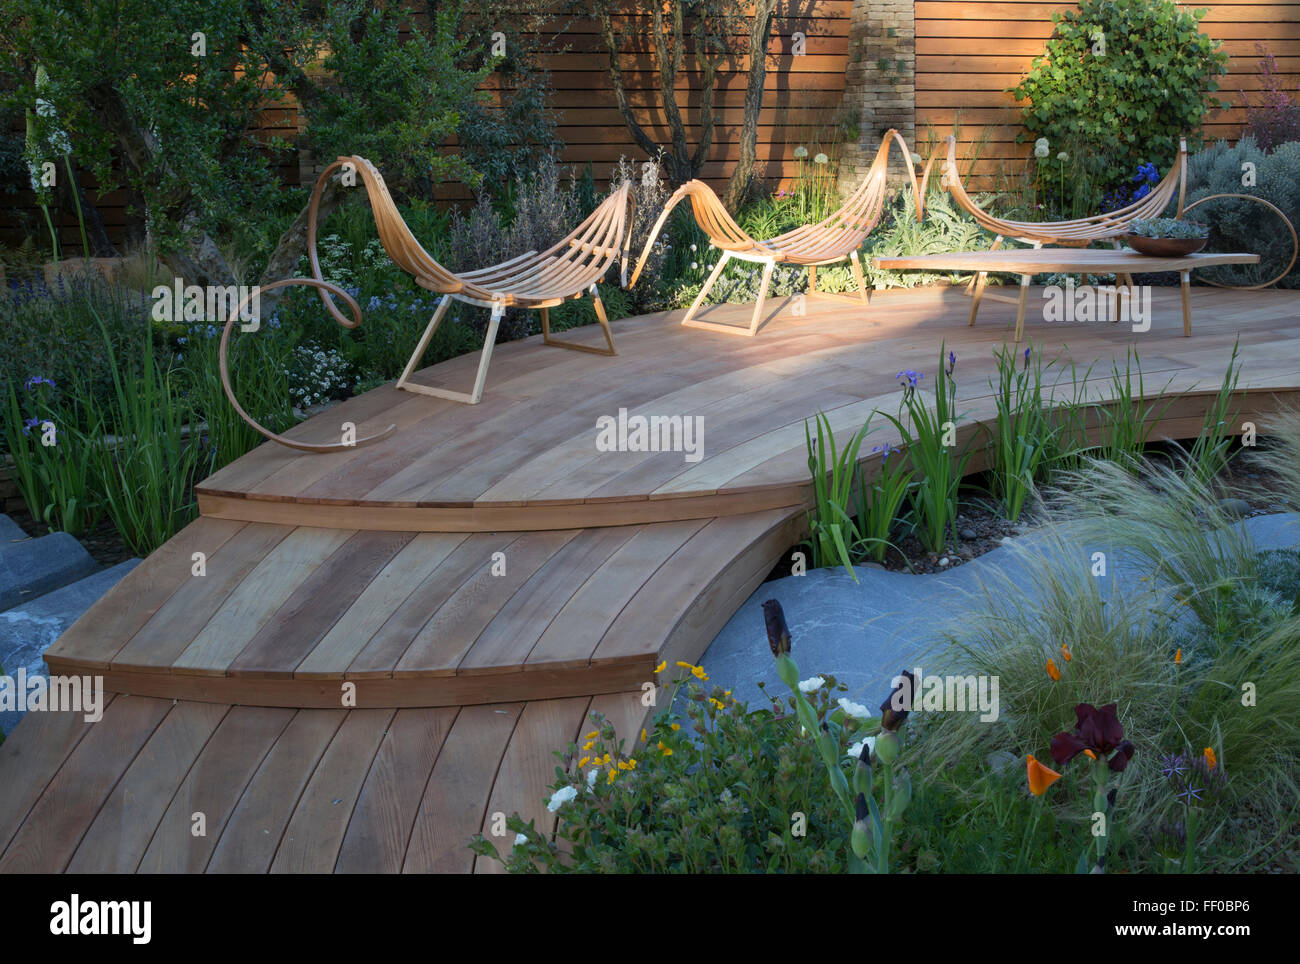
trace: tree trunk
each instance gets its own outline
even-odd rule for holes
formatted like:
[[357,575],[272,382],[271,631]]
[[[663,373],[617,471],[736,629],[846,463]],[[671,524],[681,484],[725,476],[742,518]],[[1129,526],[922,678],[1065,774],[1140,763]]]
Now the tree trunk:
[[[200,226],[201,218],[190,191],[182,191],[154,202],[155,210],[147,212],[152,223],[174,223],[182,228],[181,242],[157,252],[159,259],[187,284],[228,286],[234,283],[233,273],[214,241]],[[124,160],[143,178],[149,179],[156,188],[159,182],[156,167],[157,146],[153,134],[136,124],[120,95],[109,83],[99,83],[87,90],[87,99],[103,127],[112,133],[122,150]]]
[[120,254],[109,238],[101,217],[96,207],[90,203],[83,188],[75,178],[80,169],[70,155],[65,155],[64,165],[59,174],[65,174],[70,166],[74,174],[73,178],[63,177],[58,183],[57,199],[60,209],[75,218],[78,214],[78,204],[91,250],[82,253],[84,257],[116,257]]
[[726,207],[733,212],[743,203],[749,191],[753,178],[756,157],[757,127],[763,100],[768,42],[777,0],[756,0],[748,47],[750,63],[737,165],[728,184],[723,200]]

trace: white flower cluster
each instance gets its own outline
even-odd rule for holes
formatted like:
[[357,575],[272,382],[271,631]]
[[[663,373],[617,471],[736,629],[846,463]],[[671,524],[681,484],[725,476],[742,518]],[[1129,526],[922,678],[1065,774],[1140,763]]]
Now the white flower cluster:
[[321,348],[313,343],[293,347],[293,363],[286,371],[289,381],[289,394],[295,406],[302,409],[340,397],[342,390],[354,386],[361,379],[351,374],[349,364],[337,350]]

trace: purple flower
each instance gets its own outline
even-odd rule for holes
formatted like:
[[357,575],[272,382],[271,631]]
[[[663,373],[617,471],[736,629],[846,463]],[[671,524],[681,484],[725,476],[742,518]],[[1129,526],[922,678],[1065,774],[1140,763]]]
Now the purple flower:
[[1151,189],[1149,185],[1144,183],[1134,192],[1134,200],[1140,200],[1149,194]]
[[1194,798],[1198,802],[1201,798],[1200,793],[1200,789],[1192,786],[1189,783],[1184,790],[1177,795],[1178,799],[1182,799],[1185,803],[1190,804]]
[[41,385],[47,385],[52,389],[56,387],[52,380],[39,376],[33,376],[26,380],[24,387],[28,392],[32,391],[37,387]]
[[915,389],[918,385],[919,381],[923,378],[923,374],[914,370],[905,370],[898,373],[896,377],[904,387]]
[[1161,759],[1161,774],[1166,777],[1171,778],[1184,772],[1186,766],[1186,762],[1184,758],[1173,754],[1169,754]]
[[39,428],[42,424],[42,420],[38,418],[31,418],[24,421],[24,435],[30,435],[30,433],[33,428]]
[[949,351],[948,356],[948,366],[946,370],[946,373],[950,378],[955,368],[956,357],[954,351]]

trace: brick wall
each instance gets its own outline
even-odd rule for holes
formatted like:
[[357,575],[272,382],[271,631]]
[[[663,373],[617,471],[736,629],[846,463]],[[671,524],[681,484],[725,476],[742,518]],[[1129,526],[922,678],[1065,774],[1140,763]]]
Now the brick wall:
[[[850,13],[850,29],[843,104],[847,111],[857,115],[858,140],[844,145],[841,161],[841,184],[850,189],[859,184],[871,165],[884,132],[891,128],[897,129],[910,146],[915,143],[916,88],[915,84],[916,42],[913,0],[854,0]],[[904,159],[895,150],[890,156],[890,180],[904,177]]]

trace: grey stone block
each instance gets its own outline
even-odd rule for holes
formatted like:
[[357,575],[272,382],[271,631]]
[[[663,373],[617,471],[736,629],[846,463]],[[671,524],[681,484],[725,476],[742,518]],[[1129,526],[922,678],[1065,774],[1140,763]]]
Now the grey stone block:
[[35,539],[0,545],[0,612],[27,602],[76,581],[98,570],[98,565],[76,539],[65,533],[54,533]]
[[30,538],[22,528],[7,515],[0,514],[0,549],[17,542],[25,541]]
[[[6,676],[13,677],[21,666],[25,669],[28,677],[49,675],[42,656],[50,645],[95,602],[139,563],[139,559],[131,559],[101,571],[28,602],[0,613],[0,663]],[[0,712],[0,730],[8,734],[21,718],[22,712]]]

